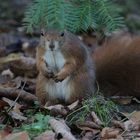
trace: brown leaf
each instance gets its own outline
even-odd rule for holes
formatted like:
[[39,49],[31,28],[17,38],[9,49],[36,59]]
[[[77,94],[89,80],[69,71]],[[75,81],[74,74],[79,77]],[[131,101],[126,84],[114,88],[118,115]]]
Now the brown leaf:
[[103,129],[101,133],[101,137],[104,139],[117,138],[117,137],[119,134],[120,130],[107,127],[103,128]]
[[124,138],[120,135],[118,135],[116,139],[119,140],[124,140]]
[[27,120],[27,117],[25,117],[13,111],[10,111],[8,114],[14,119],[21,121],[23,121]]
[[64,106],[60,104],[57,105],[46,107],[45,108],[51,111],[51,114],[56,116],[57,115],[63,115],[63,116],[67,115],[68,111],[68,109]]
[[14,101],[11,100],[7,98],[3,97],[2,100],[9,104],[10,108],[12,106],[14,105],[12,105]]
[[37,102],[37,97],[35,95],[31,94],[30,93],[25,91],[21,89],[6,87],[8,88],[5,88],[1,86],[0,87],[0,97],[6,97],[12,99],[16,99],[20,92],[20,95],[19,100],[21,100],[29,104],[33,104],[36,100]]
[[125,130],[130,131],[140,131],[140,122],[135,123],[135,122],[131,120],[127,120],[129,121],[124,122]]
[[2,100],[0,100],[0,109],[6,106],[8,106],[8,103]]
[[12,132],[12,128],[10,126],[6,126],[3,130],[0,130],[0,140],[1,140]]
[[52,131],[45,131],[45,132],[34,138],[33,140],[55,140],[55,133]]
[[103,124],[96,114],[94,114],[96,113],[92,111],[91,114],[93,120],[96,124],[101,125]]
[[110,98],[115,102],[119,104],[126,105],[131,103],[132,99],[132,97],[128,96],[123,97],[125,96],[114,96]]
[[10,107],[12,107],[9,113],[8,114],[14,119],[18,120],[23,121],[27,120],[27,118],[23,116],[22,117],[23,113],[22,114],[20,110],[21,106],[21,105],[15,102],[4,97],[2,99],[9,104]]
[[76,101],[68,106],[66,106],[70,109],[68,110],[73,110],[74,109],[78,106],[79,102],[79,100]]
[[125,128],[124,123],[116,120],[113,120],[112,123],[112,125],[116,127],[116,128],[120,128],[124,130],[125,130]]
[[93,122],[91,121],[86,121],[84,122],[78,122],[77,121],[76,126],[82,130],[87,130],[85,129],[89,130],[94,129],[92,130],[96,129],[100,129],[101,127]]
[[96,136],[94,132],[86,132],[86,133],[82,138],[81,140],[93,140],[95,136]]
[[33,58],[29,57],[25,57],[21,56],[19,60],[12,61],[10,64],[10,68],[12,72],[16,75],[31,77],[36,77],[37,73],[36,64],[36,60]]
[[125,121],[124,124],[125,130],[129,131],[133,130],[134,126],[135,128],[135,123],[131,120],[127,120],[129,121]]
[[7,98],[3,97],[2,99],[4,99],[2,100],[8,103],[10,107],[13,107],[12,110],[13,111],[16,113],[20,114],[21,116],[22,114],[20,111],[21,105]]
[[136,111],[132,113],[132,115],[128,118],[131,120],[136,123],[140,122],[140,111]]
[[13,133],[5,137],[3,140],[30,140],[30,139],[27,132],[25,131],[17,133]]
[[135,123],[133,130],[136,131],[140,131],[140,122],[136,124]]
[[52,119],[51,118],[49,122],[51,126],[57,134],[62,136],[63,139],[68,140],[76,140],[76,139],[72,134],[69,127],[66,125],[64,121],[59,121],[53,118]]
[[23,114],[20,110],[20,109],[22,106],[20,104],[16,103],[12,110],[13,110],[13,112],[20,114],[18,115],[23,115]]

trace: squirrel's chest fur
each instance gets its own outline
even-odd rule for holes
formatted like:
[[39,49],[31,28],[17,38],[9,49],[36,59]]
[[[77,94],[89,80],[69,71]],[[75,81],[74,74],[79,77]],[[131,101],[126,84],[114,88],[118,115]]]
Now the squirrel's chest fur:
[[[46,90],[48,93],[50,98],[52,99],[59,98],[57,99],[62,99],[66,101],[67,101],[68,97],[69,98],[71,90],[70,85],[70,79],[68,76],[66,79],[61,82],[56,83],[53,79],[48,80],[46,83]],[[52,70],[55,73],[53,74],[57,74],[63,67],[66,61],[62,53],[58,50],[59,51],[47,51],[44,56],[45,59],[48,65]]]
[[55,73],[62,69],[62,67],[63,67],[65,63],[65,59],[63,55],[60,50],[56,50],[58,51],[47,51],[44,56],[45,59],[48,65],[53,71]]

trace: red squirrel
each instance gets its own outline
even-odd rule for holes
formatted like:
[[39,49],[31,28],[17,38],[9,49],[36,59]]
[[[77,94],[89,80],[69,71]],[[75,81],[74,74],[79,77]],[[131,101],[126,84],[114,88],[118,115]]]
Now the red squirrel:
[[[98,81],[100,89],[105,96],[112,96],[116,95],[127,96],[134,96],[140,98],[140,43],[140,37],[133,37],[129,34],[120,34],[110,39],[105,41],[101,47],[95,49],[92,55],[92,61],[86,48],[80,40],[74,35],[68,32],[60,32],[56,30],[51,30],[42,33],[41,38],[40,44],[37,49],[37,66],[39,74],[37,81],[36,95],[37,95],[41,103],[43,104],[48,101],[55,103],[62,101],[66,103],[71,103],[76,100],[92,94],[95,90],[95,80]],[[95,72],[96,73],[96,80],[95,78]]]
[[102,47],[96,48],[92,56],[95,63],[96,71],[96,78],[99,84],[99,87],[103,94],[107,96],[116,96],[114,95],[123,96],[134,96],[138,98],[140,98],[140,37],[136,36],[134,36],[134,37],[129,34],[122,34],[122,35],[114,37],[108,41],[104,43]]
[[38,78],[37,79],[36,90],[36,94],[41,104],[45,104],[46,102],[49,104],[54,104],[62,102],[69,104],[77,100],[77,99],[81,99],[84,97],[89,96],[93,94],[95,89],[95,74],[94,65],[91,57],[87,49],[80,39],[78,37],[71,33],[66,31],[62,32],[61,32],[57,30],[50,29],[41,33],[40,43],[37,49],[36,57],[37,63],[37,68],[39,72]]

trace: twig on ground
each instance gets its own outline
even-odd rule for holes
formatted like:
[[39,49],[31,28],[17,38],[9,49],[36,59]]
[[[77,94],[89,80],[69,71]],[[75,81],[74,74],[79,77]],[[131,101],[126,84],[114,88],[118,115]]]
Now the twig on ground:
[[[5,88],[0,86],[0,97],[5,97],[11,99],[16,99],[16,98],[25,102],[29,104],[33,104],[35,100],[36,101],[37,101],[37,97],[34,95],[21,89],[13,88],[9,87]],[[19,94],[20,92],[20,96]]]

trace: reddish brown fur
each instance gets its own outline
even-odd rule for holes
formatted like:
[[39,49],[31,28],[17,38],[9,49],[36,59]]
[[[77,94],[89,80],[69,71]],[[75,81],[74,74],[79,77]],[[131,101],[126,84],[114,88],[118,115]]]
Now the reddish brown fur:
[[43,98],[46,96],[46,91],[44,90],[45,84],[47,78],[48,77],[44,76],[46,72],[47,75],[45,68],[46,70],[46,66],[45,63],[42,58],[42,56],[45,52],[45,49],[44,48],[40,48],[39,46],[35,49],[37,49],[36,52],[37,52],[36,55],[37,69],[39,72],[38,79],[37,77],[36,92],[36,96],[38,97],[42,104],[45,104],[47,100],[47,98]]
[[[60,81],[64,79],[69,76],[70,76],[70,85],[72,90],[70,94],[70,96],[67,102],[65,103],[71,103],[76,100],[84,97],[87,95],[91,95],[94,91],[94,87],[95,77],[93,64],[91,59],[86,48],[78,38],[72,34],[68,33],[65,33],[66,39],[65,37],[64,43],[61,49],[62,54],[63,54],[66,61],[66,62],[60,71],[54,76],[55,78],[56,79]],[[39,71],[39,75],[37,81],[36,94],[43,105],[46,101],[51,101],[53,104],[58,102],[58,100],[49,98],[48,94],[45,89],[46,87],[47,81],[48,83],[49,78],[47,78],[48,71],[46,70],[48,69],[47,66],[43,60],[42,57],[45,52],[45,51],[42,47],[38,47],[37,50],[37,57],[36,55],[37,61],[37,67]],[[54,35],[54,39],[56,38]]]
[[96,50],[93,54],[93,58],[95,62],[97,80],[99,83],[100,88],[106,96],[115,95],[120,95],[124,96],[128,95],[133,96],[140,98],[140,37],[132,37],[129,35],[124,35],[126,36],[122,36],[115,38],[111,39],[110,41],[105,43],[103,47],[96,49]]

